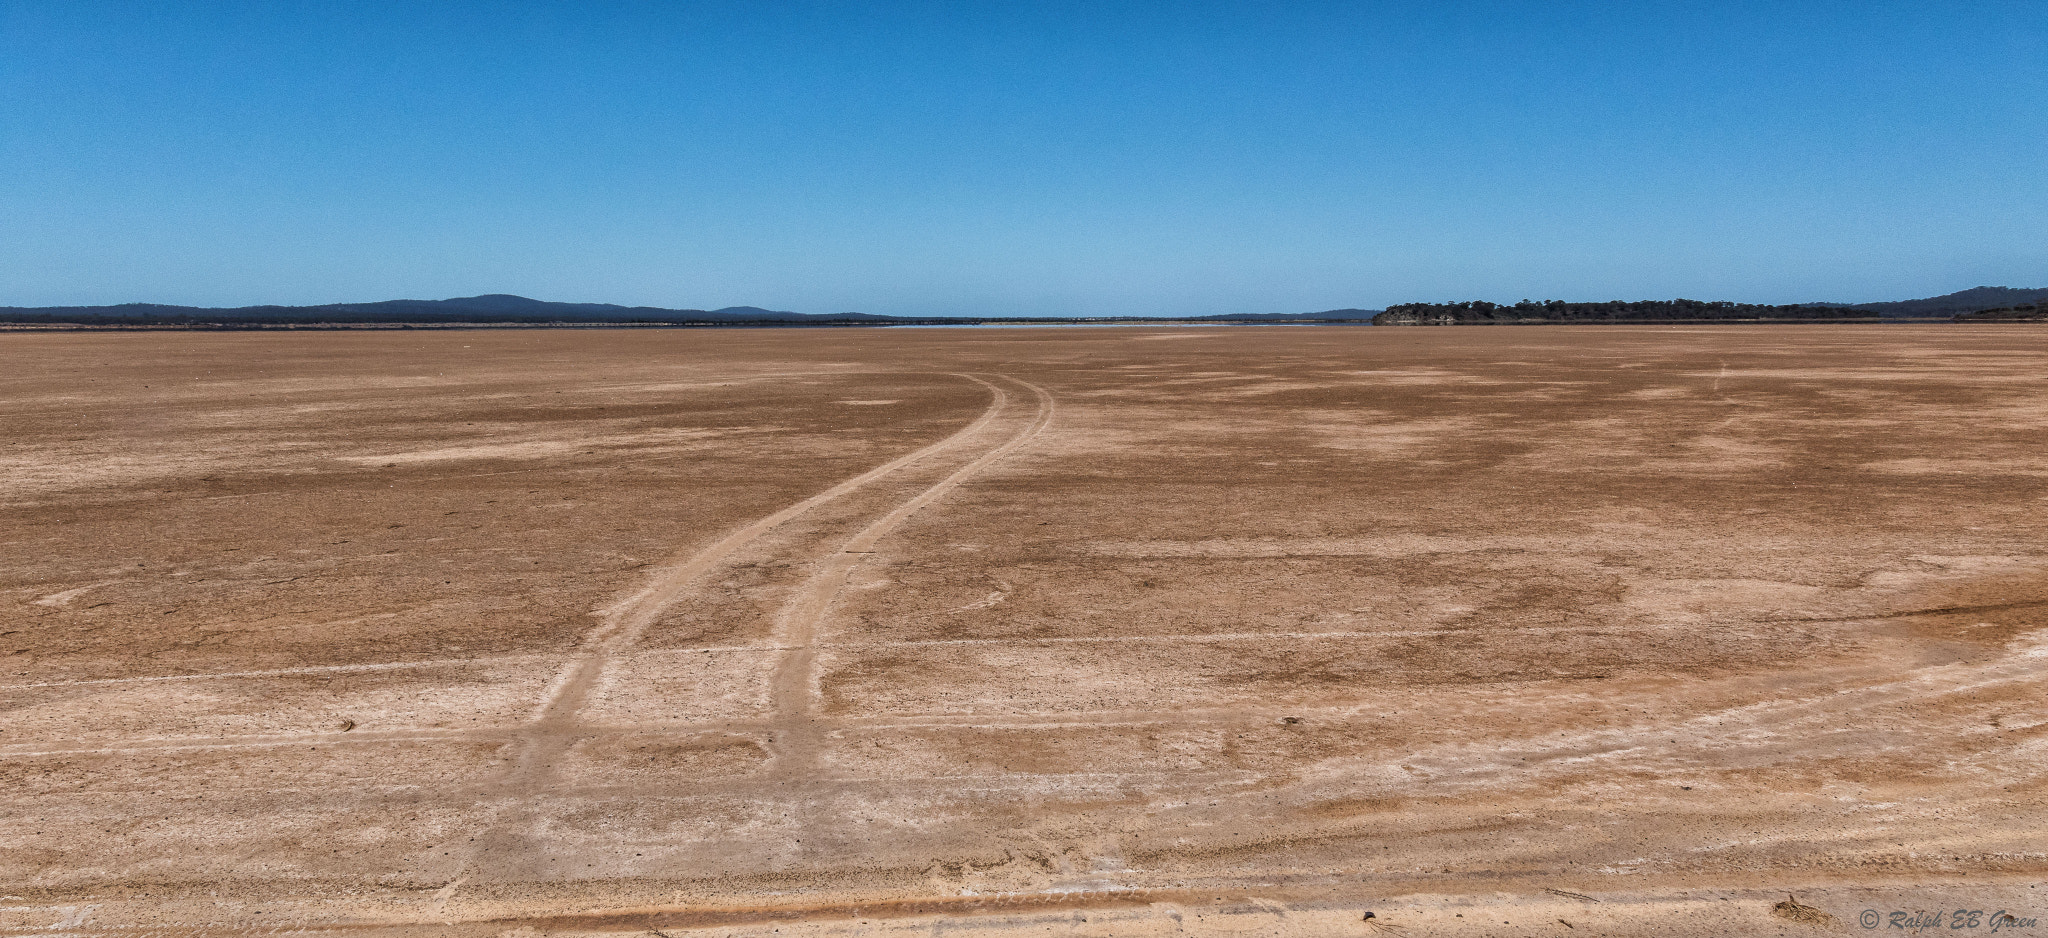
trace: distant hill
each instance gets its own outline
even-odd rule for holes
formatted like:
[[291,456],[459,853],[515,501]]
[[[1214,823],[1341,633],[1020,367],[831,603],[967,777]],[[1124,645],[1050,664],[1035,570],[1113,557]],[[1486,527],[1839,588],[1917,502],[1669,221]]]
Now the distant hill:
[[2009,308],[2048,300],[2048,288],[2025,289],[2005,287],[1980,286],[1936,297],[1901,301],[1854,304],[1809,304],[1827,306],[1843,306],[1877,313],[1883,318],[1942,319],[1969,312],[2000,308]]
[[308,306],[258,306],[220,309],[146,304],[76,307],[0,308],[0,321],[23,323],[179,325],[322,324],[483,324],[490,323],[535,324],[657,323],[666,324],[848,324],[895,321],[890,317],[856,313],[806,314],[744,306],[710,310],[628,307],[610,304],[558,303],[502,294],[439,300],[400,300]]

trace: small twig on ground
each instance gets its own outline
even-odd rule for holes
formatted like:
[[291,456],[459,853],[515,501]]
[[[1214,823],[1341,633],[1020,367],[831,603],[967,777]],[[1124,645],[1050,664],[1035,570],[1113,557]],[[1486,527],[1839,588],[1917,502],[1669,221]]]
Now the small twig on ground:
[[1378,919],[1372,911],[1366,911],[1363,916],[1364,923],[1376,930],[1397,933],[1401,931],[1401,927]]

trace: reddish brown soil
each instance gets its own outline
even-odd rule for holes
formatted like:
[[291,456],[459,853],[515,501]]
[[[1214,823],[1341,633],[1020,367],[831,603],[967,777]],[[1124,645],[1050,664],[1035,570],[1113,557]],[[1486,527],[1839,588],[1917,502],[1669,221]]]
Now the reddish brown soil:
[[1863,910],[2001,909],[2048,921],[2048,330],[2022,326],[576,331],[0,335],[0,933],[237,933],[260,927],[378,933],[1103,934],[1728,934],[1856,931]]

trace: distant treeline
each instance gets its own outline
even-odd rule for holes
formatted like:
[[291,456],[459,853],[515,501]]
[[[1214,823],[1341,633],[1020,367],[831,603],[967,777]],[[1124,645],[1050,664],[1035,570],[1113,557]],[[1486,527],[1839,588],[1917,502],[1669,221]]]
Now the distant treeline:
[[1391,306],[1373,318],[1375,325],[1442,325],[1465,324],[1694,322],[1741,321],[1874,321],[1879,317],[1874,312],[1846,307],[1811,305],[1763,305],[1678,299],[1649,301],[1570,302],[1557,300],[1520,302],[1509,306],[1483,301],[1452,303],[1414,303]]

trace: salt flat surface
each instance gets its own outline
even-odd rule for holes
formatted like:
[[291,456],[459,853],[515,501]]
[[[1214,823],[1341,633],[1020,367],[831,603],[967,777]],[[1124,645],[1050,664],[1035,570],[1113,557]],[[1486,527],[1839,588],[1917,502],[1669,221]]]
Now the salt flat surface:
[[2012,327],[933,329],[0,334],[0,934],[244,933],[255,927],[380,934],[1379,934],[1747,934],[1858,929],[1865,910],[1982,908],[2048,918],[2048,330]]

